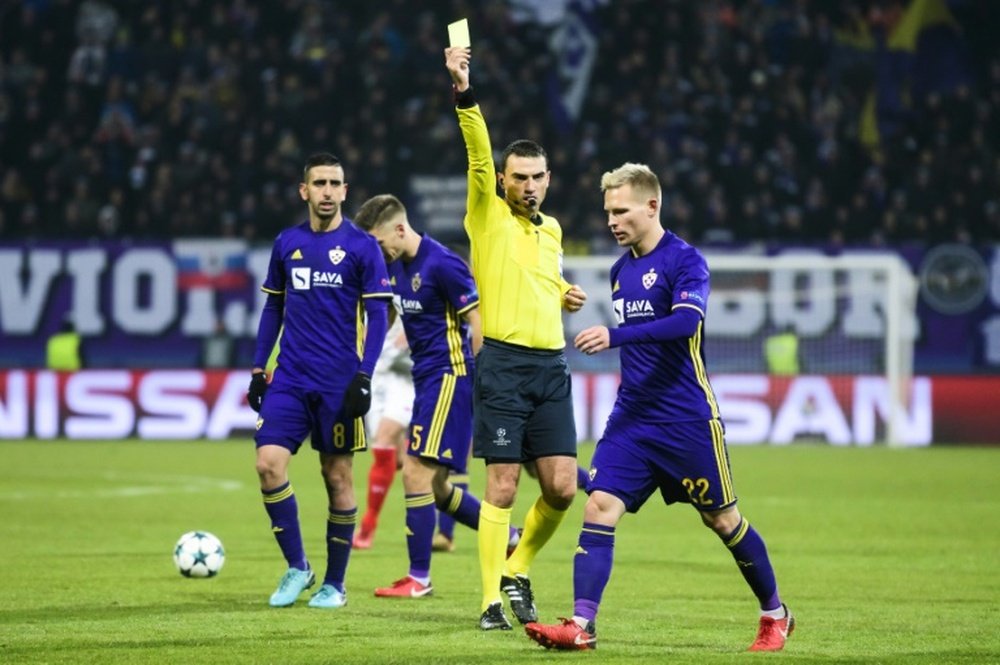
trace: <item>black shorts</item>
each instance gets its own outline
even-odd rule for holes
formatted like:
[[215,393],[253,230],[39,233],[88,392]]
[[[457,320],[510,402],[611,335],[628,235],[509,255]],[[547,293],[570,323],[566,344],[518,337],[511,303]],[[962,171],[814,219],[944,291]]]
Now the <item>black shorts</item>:
[[576,457],[576,434],[573,410],[571,379],[565,355],[562,351],[539,350],[486,339],[476,361],[473,404],[474,420],[474,457],[499,462],[522,462],[555,455]]

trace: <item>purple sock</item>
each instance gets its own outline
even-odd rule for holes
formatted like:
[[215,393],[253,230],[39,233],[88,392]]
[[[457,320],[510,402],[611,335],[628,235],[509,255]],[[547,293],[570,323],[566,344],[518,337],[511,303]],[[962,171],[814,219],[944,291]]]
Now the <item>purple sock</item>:
[[330,584],[340,591],[345,591],[344,582],[352,546],[352,542],[357,518],[357,507],[347,510],[329,509],[326,533],[327,541],[327,568],[323,584]]
[[446,501],[443,511],[453,516],[456,521],[474,530],[478,530],[480,506],[481,504],[478,498],[463,489],[457,485],[454,484],[452,494]]
[[[438,510],[437,528],[439,532],[450,540],[454,539],[455,518],[445,510]],[[468,482],[456,482],[452,480],[453,486],[464,495],[468,493]],[[477,513],[476,521],[478,527],[478,505],[476,509]],[[452,498],[456,495],[453,491]]]
[[436,517],[433,494],[406,494],[406,503],[407,548],[409,555],[410,567],[409,574],[414,577],[427,578],[430,574],[430,567],[433,535]]
[[760,602],[761,609],[766,611],[778,608],[781,603],[778,593],[776,580],[764,541],[744,518],[734,531],[721,539],[731,552],[743,576]]
[[579,466],[577,468],[577,489],[585,489],[587,485],[589,478],[589,474],[588,470],[583,467]]
[[290,483],[286,483],[272,490],[262,490],[262,497],[266,511],[271,521],[271,528],[276,540],[289,567],[305,570],[309,569],[305,555],[299,522],[296,497]]
[[585,618],[589,621],[595,621],[603,592],[610,578],[613,562],[615,528],[598,524],[585,522],[582,527],[574,560],[574,615]]

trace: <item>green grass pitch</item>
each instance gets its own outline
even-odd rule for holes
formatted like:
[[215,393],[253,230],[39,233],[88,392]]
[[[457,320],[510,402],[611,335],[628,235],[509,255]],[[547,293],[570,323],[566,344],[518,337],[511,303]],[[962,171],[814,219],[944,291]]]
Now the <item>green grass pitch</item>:
[[[435,595],[427,600],[374,599],[372,590],[406,573],[402,491],[398,479],[388,500],[373,550],[354,553],[348,572],[349,605],[340,611],[268,607],[266,601],[284,568],[258,496],[251,442],[7,442],[0,443],[0,663],[533,663],[537,662],[664,663],[798,662],[855,663],[1000,663],[1000,583],[997,576],[1000,449],[939,447],[920,451],[809,446],[733,448],[730,453],[741,509],[767,540],[783,596],[798,617],[798,628],[782,654],[744,654],[755,633],[757,607],[728,553],[688,506],[665,507],[654,497],[639,515],[626,517],[618,529],[615,569],[599,617],[599,650],[591,653],[549,653],[531,643],[517,625],[509,634],[478,631],[479,577],[474,534],[459,527],[456,552],[434,556]],[[572,558],[585,499],[581,493],[561,529],[536,561],[531,576],[543,622],[572,611]],[[325,508],[316,458],[305,451],[294,459],[291,471],[312,563],[322,573]],[[219,577],[203,580],[182,578],[173,568],[170,552],[180,533],[194,529],[212,530],[226,545],[227,561]],[[514,516],[519,522],[538,489],[526,475]],[[369,454],[356,458],[356,483],[362,504]],[[482,467],[474,461],[472,489],[482,491]],[[593,447],[584,446],[580,456],[588,460]]]

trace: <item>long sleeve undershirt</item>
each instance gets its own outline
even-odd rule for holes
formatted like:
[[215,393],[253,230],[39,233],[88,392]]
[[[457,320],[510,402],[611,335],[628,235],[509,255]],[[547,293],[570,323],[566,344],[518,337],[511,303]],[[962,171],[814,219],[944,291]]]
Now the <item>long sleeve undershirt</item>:
[[364,300],[367,317],[367,329],[363,355],[359,371],[371,376],[383,346],[388,327],[388,300],[381,298],[368,298]]
[[257,339],[253,364],[254,368],[265,368],[267,362],[278,337],[283,319],[284,295],[269,293],[264,304],[258,328]]
[[645,343],[655,343],[694,336],[702,316],[698,311],[690,307],[677,307],[666,317],[645,323],[616,328],[609,328],[609,345],[613,348],[626,344]]

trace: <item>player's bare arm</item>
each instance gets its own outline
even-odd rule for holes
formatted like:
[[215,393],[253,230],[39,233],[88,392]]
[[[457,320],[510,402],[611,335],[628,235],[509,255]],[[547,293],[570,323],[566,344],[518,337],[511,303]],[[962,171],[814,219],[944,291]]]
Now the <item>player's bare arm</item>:
[[610,348],[610,337],[608,328],[605,326],[594,326],[581,331],[574,340],[574,346],[579,350],[587,355],[591,355]]
[[481,316],[478,309],[471,309],[462,315],[467,322],[469,326],[470,343],[473,356],[477,356],[482,346],[483,340]]

